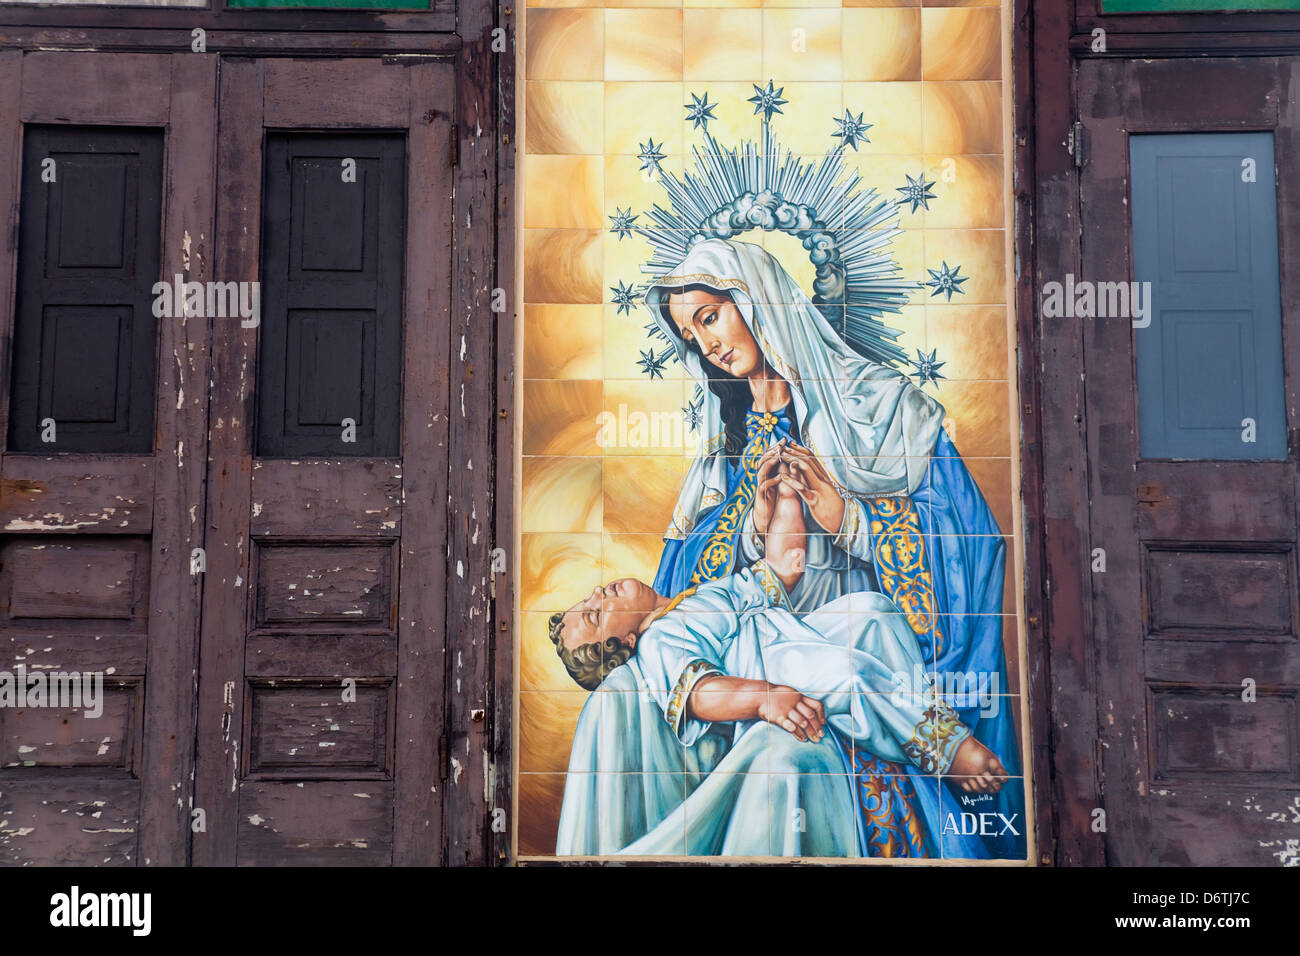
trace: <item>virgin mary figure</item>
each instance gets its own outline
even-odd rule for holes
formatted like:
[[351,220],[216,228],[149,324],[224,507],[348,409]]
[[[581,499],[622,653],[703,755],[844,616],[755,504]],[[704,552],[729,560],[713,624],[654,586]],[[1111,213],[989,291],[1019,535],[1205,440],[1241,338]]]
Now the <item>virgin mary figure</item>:
[[[670,522],[654,587],[663,596],[727,575],[761,557],[765,494],[758,493],[780,462],[803,502],[809,533],[805,575],[789,597],[794,611],[810,611],[851,592],[881,592],[905,618],[917,638],[929,675],[962,675],[1004,694],[1007,680],[1001,616],[1006,547],[990,509],[943,428],[944,408],[902,374],[855,353],[769,251],[731,238],[698,240],[680,265],[650,285],[645,299],[654,320],[703,389],[703,445],[687,473]],[[784,731],[756,727],[732,740],[722,726],[685,748],[652,703],[635,658],[615,670],[586,702],[575,732],[557,842],[559,854],[715,853],[1024,858],[1023,788],[1016,782],[969,808],[942,778],[920,768],[879,759],[829,735],[819,744],[783,740]],[[962,696],[952,702],[961,719],[1015,776],[1021,766],[1009,698]],[[760,768],[786,781],[782,786],[750,786],[749,775]],[[805,828],[792,838],[783,823],[799,808],[806,814]],[[967,825],[971,818],[998,820],[997,834]]]

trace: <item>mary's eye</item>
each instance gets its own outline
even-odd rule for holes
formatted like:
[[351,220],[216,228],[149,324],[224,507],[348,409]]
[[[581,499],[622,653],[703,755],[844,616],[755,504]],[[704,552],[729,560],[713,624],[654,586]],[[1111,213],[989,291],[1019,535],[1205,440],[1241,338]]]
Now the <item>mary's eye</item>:
[[704,317],[702,324],[707,325],[711,325],[716,321],[718,314],[716,310],[713,310]]

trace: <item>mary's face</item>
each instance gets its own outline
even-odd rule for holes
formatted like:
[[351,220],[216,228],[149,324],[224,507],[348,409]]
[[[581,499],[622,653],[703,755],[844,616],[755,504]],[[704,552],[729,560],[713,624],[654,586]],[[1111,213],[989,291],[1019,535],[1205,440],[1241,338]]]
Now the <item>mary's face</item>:
[[695,344],[708,362],[737,378],[743,378],[763,370],[763,355],[731,296],[703,290],[691,290],[668,295],[668,310],[682,338]]

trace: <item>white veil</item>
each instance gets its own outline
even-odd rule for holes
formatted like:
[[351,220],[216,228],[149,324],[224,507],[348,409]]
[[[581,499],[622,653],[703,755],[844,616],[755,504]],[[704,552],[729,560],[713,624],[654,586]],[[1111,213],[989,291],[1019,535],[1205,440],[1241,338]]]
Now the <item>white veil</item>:
[[701,511],[720,503],[728,487],[720,400],[707,386],[707,374],[699,356],[682,341],[673,322],[665,316],[667,295],[682,286],[697,283],[731,295],[771,367],[789,383],[802,443],[815,453],[845,496],[870,497],[913,493],[922,481],[945,414],[943,407],[899,372],[859,356],[838,335],[774,257],[760,246],[732,240],[712,239],[697,242],[680,265],[649,287],[645,298],[654,320],[676,347],[678,356],[703,388],[701,419],[705,445],[688,470],[667,537],[680,538],[690,531]]

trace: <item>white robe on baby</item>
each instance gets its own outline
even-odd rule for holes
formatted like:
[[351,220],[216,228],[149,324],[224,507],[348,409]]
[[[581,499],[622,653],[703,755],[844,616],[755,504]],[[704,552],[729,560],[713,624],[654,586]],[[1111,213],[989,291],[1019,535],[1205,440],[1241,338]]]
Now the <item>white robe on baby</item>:
[[[914,682],[924,666],[919,645],[904,616],[888,598],[876,592],[853,592],[807,614],[792,613],[782,584],[762,561],[752,567],[699,587],[644,631],[633,659],[614,672],[584,708],[574,739],[557,841],[558,854],[713,854],[851,856],[857,853],[852,785],[831,734],[816,742],[799,742],[784,730],[760,720],[715,725],[685,716],[685,703],[696,683],[710,673],[787,685],[823,702],[829,723],[859,746],[882,758],[946,769],[958,745],[970,733]],[[685,748],[653,744],[661,735],[638,732],[645,723],[662,719]]]

